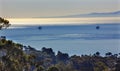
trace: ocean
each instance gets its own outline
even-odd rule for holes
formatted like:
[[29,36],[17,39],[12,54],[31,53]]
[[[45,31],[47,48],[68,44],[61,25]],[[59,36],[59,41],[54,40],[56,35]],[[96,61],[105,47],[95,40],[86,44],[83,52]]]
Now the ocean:
[[[8,38],[6,39],[12,40],[17,43],[20,43],[27,46],[28,44],[36,49],[40,50],[42,47],[51,48],[57,53],[59,51],[60,51],[64,53],[68,53],[68,54],[72,55],[93,54],[98,51],[99,53],[100,51],[101,55],[105,55],[105,53],[109,52],[116,53],[120,53],[120,23],[105,23],[99,24],[95,23],[97,24],[93,24],[71,25],[49,25],[41,26],[43,28],[39,29],[38,27],[40,27],[37,25],[30,26],[16,27],[8,29],[0,30],[0,34],[1,36],[5,36]],[[96,29],[96,26],[99,26],[99,29]]]

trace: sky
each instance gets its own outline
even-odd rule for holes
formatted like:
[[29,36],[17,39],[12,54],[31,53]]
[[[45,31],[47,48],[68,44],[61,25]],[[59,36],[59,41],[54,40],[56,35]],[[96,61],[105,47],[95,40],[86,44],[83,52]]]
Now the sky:
[[47,17],[60,16],[71,15],[78,14],[82,14],[96,12],[110,12],[119,11],[120,9],[120,0],[0,0],[0,16],[8,18],[24,18],[41,17]]

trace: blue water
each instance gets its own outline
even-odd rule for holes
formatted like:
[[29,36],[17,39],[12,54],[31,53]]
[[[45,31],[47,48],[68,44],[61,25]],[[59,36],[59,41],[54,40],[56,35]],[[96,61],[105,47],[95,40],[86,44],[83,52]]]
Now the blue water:
[[[74,55],[74,54],[78,55],[85,54],[92,54],[98,51],[103,55],[107,52],[118,53],[120,53],[120,24],[116,24],[115,23],[111,24],[102,24],[86,25],[71,25],[53,26],[42,26],[42,29],[40,30],[39,31],[38,26],[26,26],[22,28],[18,28],[2,30],[0,31],[0,35],[6,36],[7,38],[16,42],[21,43],[25,45],[29,45],[37,49],[41,49],[42,47],[53,48],[53,49],[55,52],[60,51],[67,53],[71,54],[69,55]],[[100,26],[100,29],[97,30],[96,27],[98,25]]]

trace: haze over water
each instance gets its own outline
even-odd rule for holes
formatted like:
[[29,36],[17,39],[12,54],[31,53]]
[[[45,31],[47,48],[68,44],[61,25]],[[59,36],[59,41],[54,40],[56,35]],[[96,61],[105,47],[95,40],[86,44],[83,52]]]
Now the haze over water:
[[20,25],[18,26],[25,25],[23,26],[27,25],[29,26],[32,25],[76,25],[85,24],[89,24],[104,23],[120,23],[120,17],[87,17],[89,18],[86,17],[84,18],[13,18],[9,19],[8,17],[8,19],[12,24],[13,25]]

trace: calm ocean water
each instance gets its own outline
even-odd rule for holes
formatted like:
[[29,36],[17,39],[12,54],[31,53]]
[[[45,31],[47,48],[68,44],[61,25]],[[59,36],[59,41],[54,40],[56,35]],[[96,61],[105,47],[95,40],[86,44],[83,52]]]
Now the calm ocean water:
[[[7,38],[16,42],[21,43],[25,45],[29,45],[37,49],[41,49],[42,47],[53,48],[54,52],[61,51],[65,53],[69,53],[70,55],[74,55],[74,54],[78,55],[85,54],[92,54],[98,51],[103,55],[107,52],[118,53],[120,53],[120,24],[113,23],[111,24],[103,24],[85,25],[72,25],[54,26],[42,26],[42,29],[40,30],[39,31],[38,26],[26,26],[21,28],[17,28],[2,30],[0,31],[0,35],[6,36]],[[98,29],[97,31],[96,26],[100,25],[100,29]]]

